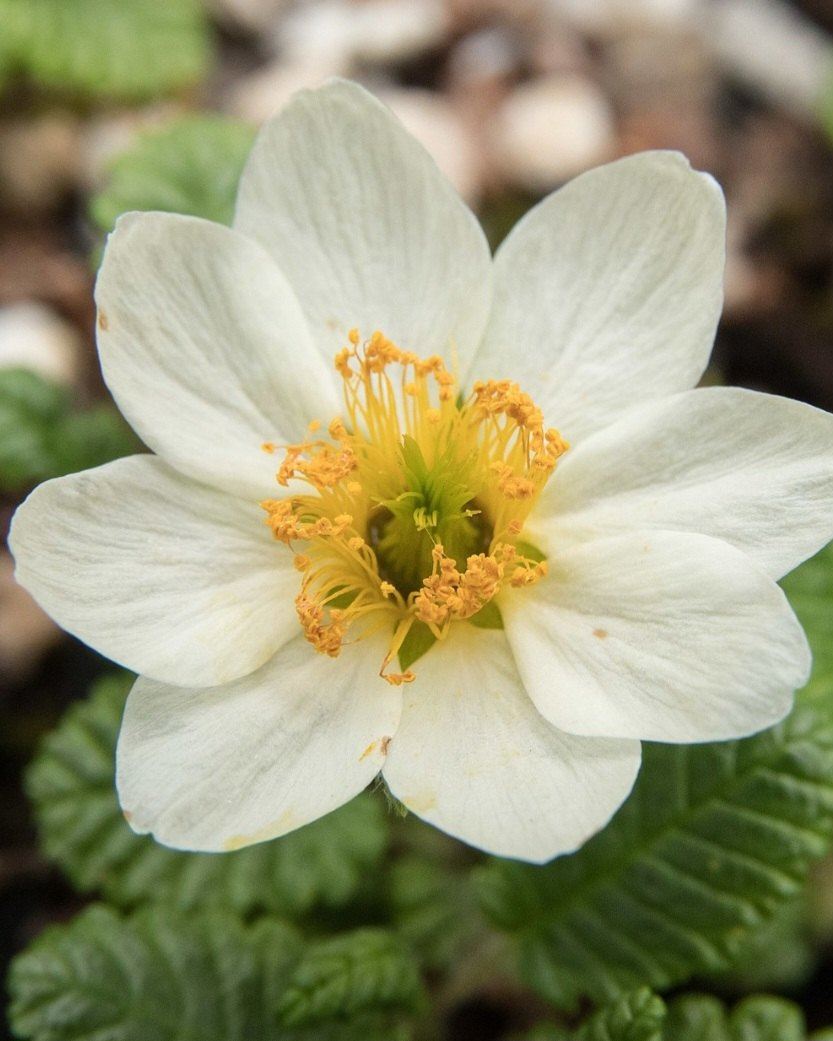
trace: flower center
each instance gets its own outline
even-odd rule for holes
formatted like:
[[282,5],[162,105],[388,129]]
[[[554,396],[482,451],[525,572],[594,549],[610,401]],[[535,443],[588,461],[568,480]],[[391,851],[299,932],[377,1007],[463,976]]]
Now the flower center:
[[[327,439],[315,437],[321,423],[311,422],[306,441],[285,447],[285,457],[276,477],[280,486],[303,481],[312,491],[261,503],[276,539],[298,550],[294,562],[302,577],[295,608],[306,637],[318,651],[336,658],[347,638],[355,640],[386,630],[391,640],[379,675],[398,685],[415,679],[409,667],[435,640],[445,638],[452,624],[466,621],[492,628],[501,624],[495,597],[504,586],[523,587],[536,581],[547,572],[542,553],[521,538],[527,516],[568,445],[556,430],[544,428],[542,414],[529,396],[508,380],[477,382],[465,400],[438,355],[423,359],[396,346],[378,331],[362,344],[357,330],[352,330],[348,345],[336,355],[335,366],[343,381],[345,415],[330,422]],[[385,671],[398,655],[402,672]]]

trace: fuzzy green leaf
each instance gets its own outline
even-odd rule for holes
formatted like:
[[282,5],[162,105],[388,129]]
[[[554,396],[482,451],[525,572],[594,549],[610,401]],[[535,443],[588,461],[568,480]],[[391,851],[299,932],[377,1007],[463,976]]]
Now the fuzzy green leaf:
[[661,1041],[662,1028],[666,1013],[665,1003],[647,988],[642,988],[625,996],[597,1013],[577,1032],[575,1041]]
[[446,969],[460,957],[462,952],[484,926],[467,876],[441,863],[438,858],[409,854],[392,863],[387,873],[388,895],[393,921],[398,931],[419,955],[424,965],[435,970]]
[[682,1041],[729,1041],[726,1013],[722,1003],[716,998],[709,996],[687,995],[671,1003],[664,1030],[665,1038],[678,1038]]
[[663,1035],[664,1041],[807,1041],[805,1022],[801,1010],[793,1003],[777,997],[759,996],[749,998],[739,1003],[731,1013],[727,1013],[720,1002],[713,997],[692,995],[680,998],[671,1004]]
[[[687,995],[673,1001],[669,1007],[648,989],[644,988],[626,995],[595,1013],[577,1031],[543,1024],[526,1036],[525,1041],[808,1041],[803,1013],[797,1005],[778,997],[760,996],[748,998],[728,1012],[719,1000],[711,996]],[[827,1041],[831,1035],[828,1030],[812,1035],[809,1041]]]
[[43,480],[98,465],[139,449],[138,441],[112,406],[100,405],[85,411],[74,411],[69,392],[28,369],[11,368],[0,371],[0,488],[13,491],[29,487]]
[[774,997],[751,997],[740,1003],[732,1012],[729,1019],[729,1035],[732,1041],[805,1041],[806,1036],[804,1016],[799,1008],[790,1002]]
[[755,931],[743,945],[728,972],[721,972],[716,978],[724,989],[747,994],[765,991],[781,991],[796,992],[807,983],[817,967],[820,953],[808,922],[809,910],[805,893],[798,898],[782,906],[766,925]]
[[184,909],[210,905],[232,908],[241,913],[264,911],[297,917],[317,906],[339,907],[354,898],[384,853],[387,840],[387,822],[380,801],[369,795],[359,797],[339,810],[282,838],[223,855],[177,852],[157,844],[151,837],[135,835],[123,819],[114,792],[114,748],[128,684],[126,678],[101,680],[88,699],[73,706],[45,742],[26,775],[44,852],[63,868],[81,892],[101,891],[111,903],[130,908],[148,901],[167,900]]
[[577,853],[542,867],[495,861],[479,871],[477,879],[485,911],[495,924],[515,935],[520,946],[522,971],[529,983],[558,1005],[572,1007],[583,994],[602,1001],[637,985],[648,984],[660,990],[683,981],[695,973],[724,969],[750,934],[799,891],[811,861],[826,852],[833,826],[833,718],[810,705],[802,705],[785,724],[750,740],[703,746],[645,746],[643,768],[634,793],[610,825]]
[[201,115],[179,119],[159,129],[146,132],[130,149],[119,156],[111,166],[108,186],[92,200],[90,207],[91,217],[102,232],[110,231],[119,215],[125,212],[151,210],[187,214],[223,223],[231,223],[238,181],[254,139],[254,129],[246,124],[211,115]]
[[97,905],[86,910],[70,924],[50,927],[13,962],[9,978],[11,1026],[18,1036],[43,1041],[207,1041],[281,1041],[288,1036],[277,1024],[275,1006],[300,953],[300,942],[293,930],[279,923],[266,921],[247,929],[231,914],[216,911],[191,918],[169,909],[149,908],[128,919],[121,919],[112,909]]
[[0,0],[0,25],[6,41],[7,63],[44,85],[67,92],[98,96],[139,99],[177,90],[197,82],[206,72],[211,50],[207,21],[200,0],[18,0]]
[[280,1018],[286,1027],[309,1027],[332,1021],[347,1021],[366,1013],[380,1010],[409,1013],[418,1010],[423,1000],[422,985],[415,961],[398,937],[382,929],[364,929],[311,945],[296,968],[279,1005]]
[[809,682],[802,695],[805,699],[817,695],[822,698],[833,696],[833,542],[830,545],[785,578],[781,583],[794,609],[810,640],[813,652],[813,671]]
[[[663,989],[701,973],[725,970],[758,928],[799,893],[812,860],[826,853],[833,833],[833,674],[828,673],[822,650],[812,682],[790,717],[779,726],[748,740],[697,746],[643,745],[643,767],[633,794],[608,827],[578,852],[541,867],[495,860],[475,874],[483,906],[493,923],[515,936],[519,949],[521,970],[529,983],[555,1004],[572,1009],[584,995],[601,1002],[640,985]],[[822,647],[833,616],[833,556],[828,548],[791,579],[793,595],[802,590],[806,600],[799,608],[814,648]]]
[[[403,953],[383,966],[380,949],[368,948],[365,933],[346,934],[331,944],[352,951],[348,984],[345,990],[344,957],[321,957],[323,941],[306,956],[299,937],[291,927],[267,918],[247,928],[230,911],[208,910],[188,914],[159,906],[145,908],[124,919],[105,905],[94,905],[69,924],[50,927],[12,965],[9,978],[11,1025],[17,1036],[38,1041],[382,1041],[408,1041],[413,1031],[405,1011],[412,1005],[405,987],[413,987],[412,970]],[[310,1021],[290,1026],[281,1021],[284,1007],[299,1009],[307,998]]]

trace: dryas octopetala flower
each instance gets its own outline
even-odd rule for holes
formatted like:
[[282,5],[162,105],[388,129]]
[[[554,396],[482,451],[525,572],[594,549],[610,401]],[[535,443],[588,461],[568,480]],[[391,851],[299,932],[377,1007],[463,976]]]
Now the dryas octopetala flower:
[[693,742],[747,735],[783,718],[810,665],[805,637],[775,581],[833,535],[833,422],[829,415],[792,401],[736,389],[693,389],[707,362],[721,305],[725,207],[718,185],[671,152],[636,155],[581,176],[531,210],[491,260],[481,229],[425,153],[380,103],[356,86],[338,82],[298,95],[261,134],[241,181],[234,230],[194,218],[156,213],[126,215],[109,241],[97,287],[99,347],[105,378],[121,409],[155,455],[137,456],[41,485],[18,511],[11,538],[20,580],[64,627],[140,675],[129,697],[118,747],[118,789],[132,827],[176,847],[222,851],[277,836],[339,807],[381,772],[394,795],[423,819],[485,850],[539,862],[578,846],[606,822],[633,786],[642,740]]

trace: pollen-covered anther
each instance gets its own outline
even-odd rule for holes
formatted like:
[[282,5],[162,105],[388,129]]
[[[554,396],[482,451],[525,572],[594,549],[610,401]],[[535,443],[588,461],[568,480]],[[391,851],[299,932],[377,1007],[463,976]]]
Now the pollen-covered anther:
[[504,415],[513,420],[517,426],[530,429],[541,428],[543,421],[543,415],[529,394],[523,392],[517,384],[508,380],[476,381],[473,388],[473,394],[476,405],[483,413],[494,416]]
[[435,629],[442,630],[453,620],[466,620],[479,612],[497,593],[503,578],[506,556],[514,556],[514,549],[510,547],[498,547],[495,553],[470,555],[467,560],[465,571],[461,572],[453,559],[445,555],[442,545],[437,544],[432,552],[433,564],[432,574],[424,579],[423,585],[412,601],[416,618]]
[[334,608],[329,613],[329,621],[324,622],[325,612],[321,605],[305,595],[303,591],[295,599],[296,611],[306,639],[310,642],[317,651],[333,658],[338,656],[342,647],[347,626],[342,611]]
[[308,521],[302,520],[296,513],[296,509],[292,499],[266,500],[259,505],[267,512],[266,522],[278,540],[287,544],[297,540],[311,540],[317,538],[339,537],[352,524],[352,516],[345,514],[340,515],[333,520],[327,517],[321,517]]
[[336,658],[349,630],[351,643],[385,632],[390,638],[379,675],[395,686],[412,682],[415,674],[408,668],[389,673],[415,623],[424,623],[436,639],[444,638],[453,622],[471,620],[505,588],[527,586],[544,576],[546,565],[524,555],[522,537],[527,517],[567,445],[557,430],[544,428],[541,410],[512,380],[479,381],[466,400],[459,399],[456,380],[439,355],[422,358],[376,331],[367,340],[351,329],[347,345],[336,355],[335,366],[343,381],[345,410],[327,426],[328,440],[319,440],[319,422],[311,423],[304,441],[284,447],[285,457],[276,478],[283,487],[298,479],[311,486],[312,492],[263,502],[268,524],[277,539],[287,544],[304,541],[304,551],[293,558],[304,579],[295,607],[306,638],[319,652]]
[[286,456],[277,474],[277,480],[280,485],[286,487],[292,478],[299,478],[319,489],[335,486],[357,468],[357,462],[354,452],[348,447],[337,448],[325,442],[306,442],[288,447]]
[[515,568],[509,578],[510,585],[516,588],[521,588],[534,584],[545,576],[548,570],[548,566],[546,561],[538,562],[527,562]]
[[411,683],[416,679],[416,674],[409,669],[402,673],[381,673],[382,678],[392,686],[399,686]]
[[498,481],[498,488],[507,498],[520,500],[532,498],[538,492],[538,487],[534,481],[526,476],[516,474],[510,465],[500,461],[496,461],[490,465],[491,471],[496,474]]

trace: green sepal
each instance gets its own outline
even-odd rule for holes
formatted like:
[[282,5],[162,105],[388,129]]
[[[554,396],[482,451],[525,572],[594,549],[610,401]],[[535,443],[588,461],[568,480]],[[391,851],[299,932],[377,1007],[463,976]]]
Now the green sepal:
[[500,630],[504,629],[503,619],[498,606],[493,599],[487,603],[483,608],[469,619],[470,623],[479,628],[483,629]]
[[437,639],[425,623],[416,621],[411,626],[399,650],[398,658],[402,672],[406,670],[420,658],[433,646]]

